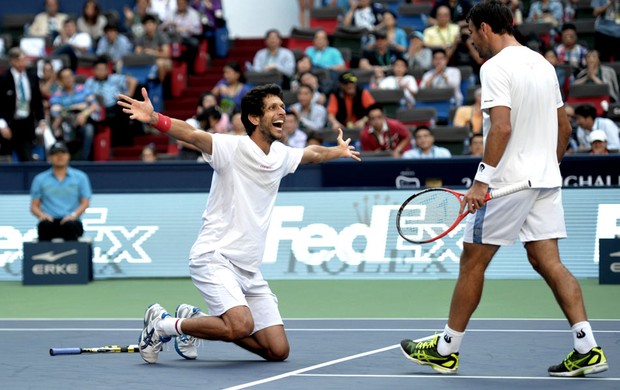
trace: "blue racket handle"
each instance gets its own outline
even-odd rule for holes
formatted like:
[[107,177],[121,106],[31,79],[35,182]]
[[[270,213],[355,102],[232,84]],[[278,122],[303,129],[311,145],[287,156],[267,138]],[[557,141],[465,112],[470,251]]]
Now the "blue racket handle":
[[62,355],[66,355],[81,354],[81,348],[50,348],[49,353],[51,356]]

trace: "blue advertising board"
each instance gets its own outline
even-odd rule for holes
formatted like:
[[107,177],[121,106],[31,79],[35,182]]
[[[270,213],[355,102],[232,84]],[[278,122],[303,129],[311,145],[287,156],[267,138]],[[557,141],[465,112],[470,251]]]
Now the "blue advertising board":
[[[398,236],[395,226],[395,216],[399,206],[413,191],[388,190],[384,191],[325,191],[283,192],[278,195],[264,254],[262,270],[266,279],[453,279],[457,276],[462,245],[462,225],[446,238],[430,244],[416,245],[404,241]],[[86,237],[93,241],[94,279],[140,277],[188,277],[188,253],[198,233],[207,197],[207,193],[160,193],[156,194],[94,194],[88,209],[82,218]],[[616,237],[620,232],[620,188],[569,188],[562,191],[569,239],[559,241],[563,261],[576,277],[598,277],[599,239]],[[21,280],[23,243],[36,239],[36,220],[29,212],[29,197],[25,195],[2,195],[0,201],[0,280]],[[537,278],[530,266],[521,243],[501,248],[486,274],[487,278]]]

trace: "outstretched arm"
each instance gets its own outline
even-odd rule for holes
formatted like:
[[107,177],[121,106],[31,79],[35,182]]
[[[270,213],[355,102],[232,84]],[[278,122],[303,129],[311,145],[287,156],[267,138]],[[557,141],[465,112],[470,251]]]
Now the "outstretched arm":
[[[212,138],[211,134],[201,130],[196,129],[184,121],[171,118],[171,127],[167,130],[159,130],[177,139],[188,143],[194,146],[204,153],[212,154]],[[155,111],[145,88],[142,88],[142,95],[145,101],[139,101],[120,93],[118,104],[123,108],[123,112],[130,114],[130,119],[134,119],[153,126],[157,128],[161,117]]]
[[349,145],[352,139],[343,140],[343,133],[342,129],[339,129],[339,134],[337,138],[338,145],[333,147],[327,147],[316,145],[307,146],[304,150],[301,162],[301,164],[312,163],[319,163],[339,158],[351,158],[357,161],[361,161],[358,151],[355,151],[355,147]]

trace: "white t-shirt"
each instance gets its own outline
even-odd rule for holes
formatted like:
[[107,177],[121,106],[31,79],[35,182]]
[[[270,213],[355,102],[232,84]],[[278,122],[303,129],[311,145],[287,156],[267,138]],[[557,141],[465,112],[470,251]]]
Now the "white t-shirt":
[[195,258],[205,253],[218,251],[235,265],[250,272],[258,271],[264,252],[267,232],[281,179],[296,170],[301,161],[304,149],[297,149],[286,146],[279,142],[272,143],[268,156],[247,136],[236,136],[224,134],[213,134],[213,149],[211,155],[203,153],[204,160],[214,168],[211,188],[203,216],[203,224],[197,239],[190,252],[190,258]]
[[524,46],[510,46],[505,48],[482,65],[480,75],[481,81],[483,120],[483,133],[485,142],[491,127],[489,112],[491,107],[504,106],[511,109],[510,116],[512,131],[505,151],[491,180],[490,187],[497,188],[529,179],[533,188],[553,188],[562,186],[562,180],[557,159],[558,127],[557,110],[563,103],[554,67],[541,55]]

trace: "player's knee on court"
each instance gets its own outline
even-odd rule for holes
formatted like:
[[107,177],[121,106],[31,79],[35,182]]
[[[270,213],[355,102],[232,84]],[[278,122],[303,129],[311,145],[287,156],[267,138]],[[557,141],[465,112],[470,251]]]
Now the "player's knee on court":
[[287,359],[289,355],[290,349],[289,344],[278,344],[274,345],[270,345],[268,349],[267,360],[272,361],[283,361]]

